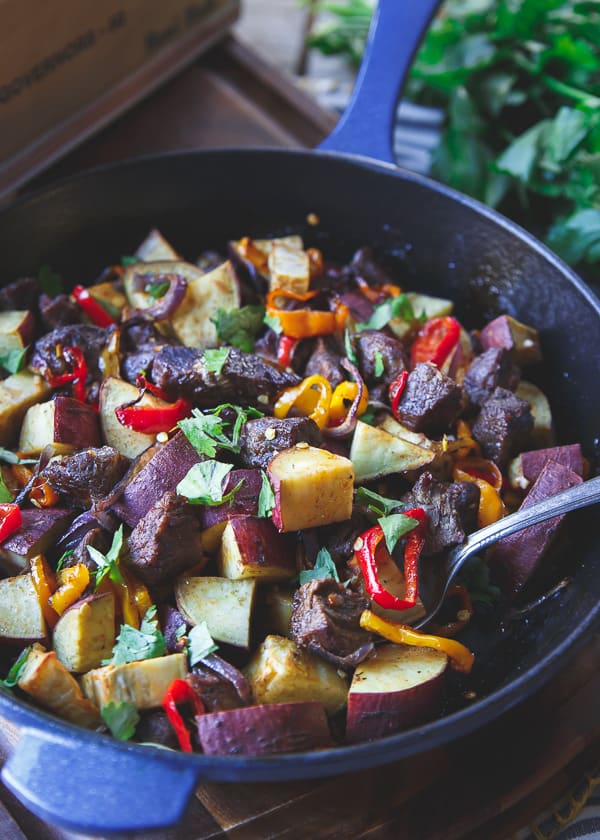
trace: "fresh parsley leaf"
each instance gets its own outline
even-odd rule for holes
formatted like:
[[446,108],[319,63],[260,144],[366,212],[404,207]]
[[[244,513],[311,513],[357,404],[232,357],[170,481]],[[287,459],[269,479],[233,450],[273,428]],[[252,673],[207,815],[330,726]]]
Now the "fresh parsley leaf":
[[64,564],[68,558],[74,554],[74,550],[70,549],[65,551],[58,560],[55,571],[58,572],[62,569]]
[[218,376],[221,372],[226,362],[229,355],[230,349],[229,347],[221,347],[223,348],[205,349],[203,357],[203,365],[206,371],[213,373]]
[[4,354],[0,355],[0,366],[11,374],[14,374],[21,370],[29,347],[11,350]]
[[151,297],[156,300],[164,296],[170,287],[170,283],[167,281],[162,282],[159,281],[155,282],[151,282],[147,283],[144,287],[144,291]]
[[118,665],[162,656],[167,654],[167,647],[165,638],[158,626],[156,615],[156,606],[154,605],[147,610],[139,630],[127,624],[121,626],[120,632],[117,638],[117,642],[113,648],[111,659],[103,661],[103,665],[109,664]]
[[211,506],[216,506],[232,500],[243,483],[243,479],[227,494],[223,494],[223,485],[226,478],[232,469],[232,465],[212,460],[206,460],[192,466],[186,475],[179,483],[176,488],[178,494],[186,497],[191,504],[201,504]]
[[264,327],[265,308],[260,305],[248,305],[236,310],[226,311],[222,309],[217,310],[216,319],[211,319],[215,325],[218,339],[229,345],[237,347],[248,354],[253,352],[256,339]]
[[347,328],[344,333],[344,344],[345,348],[346,356],[351,363],[358,366],[358,359],[352,343],[351,334]]
[[383,374],[385,372],[385,368],[384,364],[383,357],[380,351],[376,350],[374,354],[374,372],[376,378],[380,378]]
[[280,320],[276,315],[265,314],[263,319],[264,323],[278,335],[282,335],[283,329]]
[[386,545],[390,553],[392,553],[399,539],[419,525],[419,521],[402,513],[398,513],[379,518],[378,523],[381,527],[384,533]]
[[267,475],[264,471],[261,471],[261,477],[262,483],[258,501],[258,511],[257,515],[262,518],[270,516],[275,504],[275,495]]
[[339,575],[335,564],[330,553],[326,547],[322,547],[317,555],[314,568],[300,571],[299,576],[299,583],[302,585],[314,579],[332,578],[339,582]]
[[113,582],[124,583],[124,580],[119,568],[119,557],[123,544],[123,525],[121,524],[118,530],[114,533],[112,542],[108,551],[105,555],[97,549],[92,546],[87,547],[89,555],[98,567],[95,577],[95,587],[97,588],[103,579],[108,575]]
[[403,504],[400,501],[385,497],[365,487],[359,486],[356,490],[356,504],[365,505],[374,513],[378,516],[386,516]]
[[135,264],[140,262],[139,258],[135,256],[129,255],[125,255],[121,257],[121,264],[124,268]]
[[140,719],[136,706],[132,703],[124,701],[119,702],[111,701],[100,708],[100,713],[105,723],[114,737],[120,740],[129,740],[135,733],[136,727]]
[[375,308],[368,322],[357,323],[356,327],[357,331],[372,330],[381,330],[394,318],[400,318],[406,321],[415,321],[416,317],[410,300],[406,294],[402,293],[396,297],[391,297]]
[[3,447],[0,447],[0,461],[9,464],[13,465],[18,464],[36,464],[38,459],[24,459],[19,456],[15,453]]
[[41,291],[48,295],[50,297],[54,297],[64,292],[64,281],[61,275],[53,271],[49,265],[44,265],[39,269],[38,276],[38,281]]
[[10,690],[16,686],[24,669],[31,647],[32,646],[27,646],[21,653],[10,669],[5,679],[0,680],[0,688]]
[[[239,439],[243,425],[249,418],[256,418],[264,416],[260,411],[249,407],[244,409],[238,406],[228,404],[224,404],[204,413],[197,409],[192,409],[192,417],[180,421],[178,425],[188,440],[200,455],[204,455],[210,458],[214,457],[219,447],[235,453],[239,453]],[[231,421],[220,416],[225,409],[229,409],[236,414],[230,438],[224,432],[231,426]]]
[[363,415],[360,416],[360,421],[369,425],[374,426],[375,424],[375,415],[376,413],[374,409],[367,410]]
[[12,503],[14,499],[13,495],[6,485],[1,470],[0,473],[0,503]]
[[211,637],[206,621],[202,621],[191,629],[188,635],[188,647],[190,666],[194,666],[197,662],[218,650],[218,646]]

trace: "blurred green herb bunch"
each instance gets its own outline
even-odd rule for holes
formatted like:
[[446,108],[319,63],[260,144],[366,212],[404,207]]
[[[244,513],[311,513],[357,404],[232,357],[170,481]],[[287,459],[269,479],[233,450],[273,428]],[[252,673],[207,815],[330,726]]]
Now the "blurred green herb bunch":
[[[430,28],[414,62],[405,96],[413,101],[444,110],[445,127],[433,159],[432,176],[495,207],[544,239],[556,252],[596,281],[600,281],[600,2],[594,0],[447,0]],[[317,9],[329,12],[329,22],[310,36],[309,44],[326,54],[344,54],[356,65],[361,59],[374,0],[316,3]]]

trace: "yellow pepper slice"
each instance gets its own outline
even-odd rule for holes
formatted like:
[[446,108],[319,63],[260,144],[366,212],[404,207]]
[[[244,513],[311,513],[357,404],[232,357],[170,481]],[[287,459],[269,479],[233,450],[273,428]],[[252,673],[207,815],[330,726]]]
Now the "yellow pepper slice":
[[53,629],[58,619],[58,614],[50,603],[50,599],[57,587],[57,582],[54,574],[43,555],[38,555],[30,559],[30,571],[35,590],[37,595],[44,618],[49,626]]
[[407,625],[391,622],[376,615],[369,610],[364,610],[360,618],[360,626],[364,629],[374,632],[394,643],[433,648],[445,652],[449,658],[451,667],[455,670],[464,673],[469,673],[473,667],[474,655],[465,646],[453,639],[421,633]]
[[302,309],[289,310],[279,308],[276,301],[280,298],[302,302],[306,302],[318,294],[318,291],[311,291],[304,294],[295,293],[282,288],[269,291],[266,300],[266,310],[267,314],[278,318],[284,335],[299,339],[315,336],[329,334],[343,330],[350,313],[348,305],[339,302],[335,303],[334,309],[329,311]]
[[298,385],[284,390],[280,395],[274,406],[274,417],[281,419],[287,417],[292,409],[302,415],[308,416],[316,422],[321,430],[328,425],[330,407],[332,396],[332,389],[330,383],[323,377],[319,375],[314,375],[306,378]]
[[[358,391],[358,383],[349,381],[344,381],[337,386],[332,395],[329,412],[329,425],[342,422],[346,416],[348,409],[346,401],[352,402],[356,398]],[[361,416],[367,410],[369,397],[367,390],[365,386],[357,411],[357,416]]]
[[58,582],[59,586],[49,600],[51,605],[56,612],[60,615],[70,606],[79,599],[89,584],[90,580],[89,570],[84,564],[80,563],[71,567],[67,567],[61,570],[58,575]]

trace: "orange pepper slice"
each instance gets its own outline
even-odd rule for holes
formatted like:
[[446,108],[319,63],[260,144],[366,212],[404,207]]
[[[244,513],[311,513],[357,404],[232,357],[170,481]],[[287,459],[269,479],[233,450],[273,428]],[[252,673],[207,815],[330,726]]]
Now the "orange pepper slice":
[[51,597],[57,588],[57,582],[54,574],[43,555],[37,555],[30,560],[30,571],[35,590],[37,595],[44,618],[49,626],[53,628],[58,620],[58,615],[50,601]]
[[70,606],[78,601],[89,584],[90,580],[89,570],[82,562],[71,567],[67,567],[61,570],[58,575],[58,580],[59,584],[56,590],[50,597],[49,601],[53,609],[60,615]]

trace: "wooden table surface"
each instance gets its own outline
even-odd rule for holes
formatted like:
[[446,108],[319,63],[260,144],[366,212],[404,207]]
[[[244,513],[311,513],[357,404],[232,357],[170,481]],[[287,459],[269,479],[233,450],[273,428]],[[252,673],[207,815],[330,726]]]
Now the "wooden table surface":
[[[539,692],[482,729],[449,745],[385,767],[316,781],[269,784],[213,784],[200,786],[180,827],[159,835],[166,840],[205,840],[227,836],[236,840],[327,838],[405,838],[431,840],[507,840],[554,803],[600,760],[600,631],[589,638],[563,671]],[[314,146],[328,133],[335,120],[249,51],[230,38],[128,113],[35,180],[32,188],[95,164],[166,150],[231,146]],[[0,784],[0,840],[65,840],[76,836],[47,825],[26,811]],[[0,759],[4,760],[18,738],[18,730],[0,720]]]

